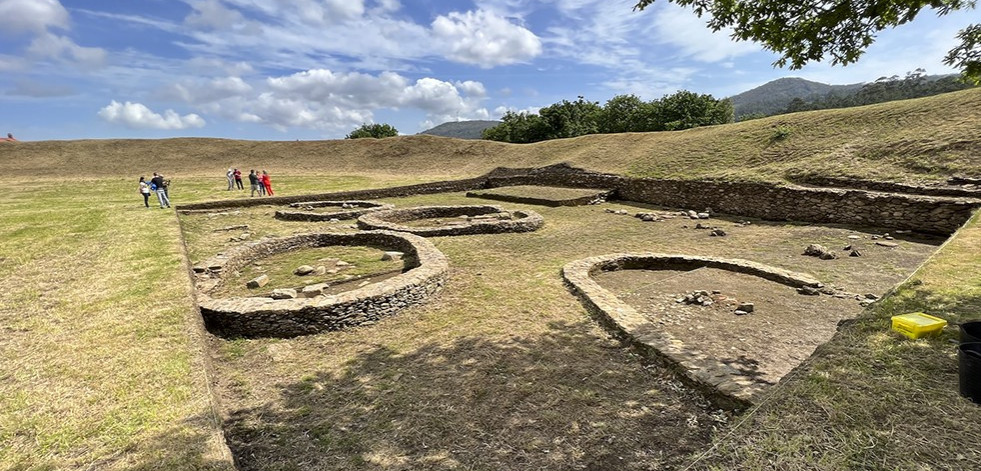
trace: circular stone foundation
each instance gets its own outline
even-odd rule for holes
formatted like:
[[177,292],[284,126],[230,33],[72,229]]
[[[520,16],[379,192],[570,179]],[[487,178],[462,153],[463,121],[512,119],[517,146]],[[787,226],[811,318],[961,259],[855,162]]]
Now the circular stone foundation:
[[796,288],[805,287],[820,288],[821,283],[809,276],[743,260],[669,254],[642,253],[638,254],[616,254],[587,258],[564,265],[562,273],[564,279],[586,308],[614,333],[630,341],[657,360],[676,370],[686,382],[705,391],[717,406],[729,409],[743,409],[759,397],[766,385],[753,380],[734,368],[691,347],[668,333],[594,280],[592,275],[604,271],[643,269],[687,269],[705,267],[752,275]]
[[[334,219],[352,219],[371,212],[392,209],[394,205],[370,201],[353,200],[355,201],[313,201],[292,203],[288,206],[295,209],[275,211],[274,217],[279,220],[316,222]],[[337,211],[325,212],[316,212],[315,208],[337,208]]]
[[[448,268],[447,258],[428,241],[415,235],[382,231],[370,231],[354,233],[314,233],[264,240],[236,247],[204,264],[205,270],[198,274],[199,305],[207,327],[219,335],[241,337],[290,337],[340,329],[376,321],[381,318],[392,315],[410,306],[422,303],[442,289]],[[299,249],[337,245],[378,246],[405,253],[407,271],[386,280],[360,288],[332,295],[309,298],[279,299],[252,297],[211,298],[209,294],[222,283],[225,275],[239,270],[247,264],[271,255]]]
[[[491,205],[462,205],[458,206],[429,206],[379,211],[363,215],[358,220],[358,226],[363,229],[372,230],[386,230],[410,233],[422,236],[446,236],[535,231],[545,223],[543,217],[536,212],[528,210],[507,211],[499,206]],[[410,226],[405,224],[413,220],[444,218],[450,219],[444,226]],[[511,219],[496,217],[496,214],[506,214]]]

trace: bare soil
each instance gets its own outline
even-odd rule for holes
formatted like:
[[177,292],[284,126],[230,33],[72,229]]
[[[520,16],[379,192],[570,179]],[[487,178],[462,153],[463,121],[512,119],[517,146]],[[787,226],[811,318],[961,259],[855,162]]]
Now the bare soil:
[[[687,347],[707,354],[731,366],[756,381],[775,383],[813,353],[817,346],[831,339],[839,321],[857,316],[863,310],[853,295],[842,298],[827,295],[813,296],[800,294],[792,287],[750,275],[704,267],[687,271],[665,270],[626,270],[601,273],[594,277],[599,283],[650,319],[667,333],[684,342]],[[716,301],[707,306],[677,302],[693,290],[707,290]],[[754,312],[744,315],[735,314],[736,308],[743,302],[753,302]]]

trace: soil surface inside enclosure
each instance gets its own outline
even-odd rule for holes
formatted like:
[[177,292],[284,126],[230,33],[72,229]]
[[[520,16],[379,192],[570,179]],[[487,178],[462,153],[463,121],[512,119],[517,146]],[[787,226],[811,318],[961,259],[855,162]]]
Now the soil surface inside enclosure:
[[[910,274],[943,240],[893,233],[895,247],[876,246],[872,235],[884,236],[891,228],[864,228],[772,222],[722,215],[699,221],[678,217],[657,222],[643,222],[633,213],[659,211],[676,214],[682,209],[619,203],[584,206],[547,207],[508,203],[507,210],[537,210],[547,222],[535,232],[428,238],[449,259],[450,269],[444,289],[432,302],[411,308],[369,326],[286,339],[211,339],[216,394],[220,397],[226,436],[240,470],[384,469],[389,470],[442,469],[636,470],[679,469],[708,444],[713,430],[735,419],[710,407],[702,395],[680,384],[673,372],[647,363],[633,350],[610,338],[563,283],[559,272],[566,263],[587,257],[628,252],[654,252],[744,259],[802,273],[852,293],[881,295]],[[642,288],[629,304],[664,306],[666,328],[680,329],[686,340],[717,330],[719,358],[753,357],[751,336],[727,333],[698,315],[764,325],[755,331],[787,336],[786,364],[806,357],[842,317],[852,317],[860,311],[859,301],[822,295],[813,300],[764,281],[701,271],[662,281],[664,299]],[[192,264],[239,244],[240,232],[221,229],[248,224],[249,240],[306,232],[352,230],[350,224],[277,221],[270,206],[180,217]],[[679,295],[695,289],[716,290],[754,304],[757,312],[736,320],[732,314],[701,307],[670,307]],[[472,204],[474,200],[461,192],[381,200],[399,207]],[[649,284],[640,273],[610,273],[628,279],[604,286],[628,292]],[[822,244],[840,256],[830,261],[802,255],[807,244]],[[711,237],[708,230],[694,229],[696,223],[723,228],[727,236]],[[776,367],[757,358],[761,374],[774,374]],[[781,303],[799,303],[795,319]],[[849,257],[845,244],[861,250],[863,257]],[[789,345],[797,339],[810,345]]]
[[468,197],[532,204],[540,204],[548,206],[555,206],[566,205],[570,206],[587,204],[607,194],[610,190],[580,188],[552,187],[525,185],[492,188],[480,190],[474,190],[467,193]]
[[[756,381],[775,383],[810,355],[818,345],[827,341],[833,336],[839,321],[857,316],[862,309],[854,297],[816,296],[799,294],[795,288],[755,276],[719,269],[703,267],[685,271],[671,270],[625,270],[599,273],[593,277],[602,286],[646,316],[667,333],[684,342],[687,347],[704,353],[736,369]],[[677,301],[696,290],[707,291],[714,300],[711,305],[690,304]],[[741,303],[753,303],[753,312],[739,315],[735,312]]]

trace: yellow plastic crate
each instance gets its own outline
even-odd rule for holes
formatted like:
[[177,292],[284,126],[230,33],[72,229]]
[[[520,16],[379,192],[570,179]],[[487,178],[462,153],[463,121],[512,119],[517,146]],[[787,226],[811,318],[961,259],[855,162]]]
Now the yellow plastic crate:
[[920,312],[916,312],[892,317],[892,330],[893,330],[911,339],[916,339],[928,335],[935,335],[940,333],[947,324],[946,320]]

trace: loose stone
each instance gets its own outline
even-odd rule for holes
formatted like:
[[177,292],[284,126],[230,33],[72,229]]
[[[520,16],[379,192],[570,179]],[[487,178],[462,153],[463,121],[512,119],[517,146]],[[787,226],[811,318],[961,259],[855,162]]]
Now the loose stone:
[[262,287],[269,283],[269,279],[268,275],[263,274],[247,282],[246,286],[250,289],[254,289]]
[[404,252],[392,251],[385,251],[381,259],[382,261],[386,261],[401,260],[404,255]]

